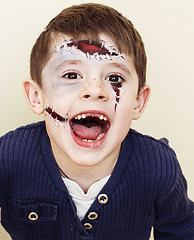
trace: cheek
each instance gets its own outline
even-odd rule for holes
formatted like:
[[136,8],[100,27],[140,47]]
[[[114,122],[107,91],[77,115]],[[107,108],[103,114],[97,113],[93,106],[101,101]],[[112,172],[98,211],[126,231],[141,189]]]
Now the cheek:
[[43,90],[47,98],[48,99],[52,100],[59,99],[70,98],[70,99],[78,93],[83,83],[82,81],[70,81],[68,82],[67,80],[54,75],[51,71],[49,76],[48,73],[43,76],[44,77],[43,86]]
[[63,104],[61,105],[67,104],[73,101],[73,99],[79,95],[80,89],[80,85],[76,84],[78,85],[70,84],[72,85],[61,85],[56,87],[56,86],[52,88],[47,88],[46,93],[47,101],[51,102],[49,103],[51,104],[55,102],[56,103]]
[[136,104],[136,95],[132,94],[134,93],[127,92],[127,90],[125,89],[122,94],[120,99],[119,106],[117,108],[117,113],[125,118],[129,120],[133,118],[133,115]]

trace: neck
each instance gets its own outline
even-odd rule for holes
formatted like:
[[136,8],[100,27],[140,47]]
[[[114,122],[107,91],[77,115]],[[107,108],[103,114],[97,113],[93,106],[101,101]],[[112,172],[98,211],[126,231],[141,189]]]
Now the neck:
[[111,175],[117,161],[119,155],[120,149],[119,147],[118,149],[114,151],[111,155],[107,157],[98,164],[99,165],[86,167],[84,166],[80,166],[76,164],[69,158],[64,158],[64,156],[60,156],[59,154],[53,153],[60,172],[63,177],[66,177],[76,182],[83,190],[86,193],[91,185],[95,182],[96,182],[105,177],[109,175]]
[[83,167],[81,171],[70,171],[72,172],[68,175],[68,178],[76,182],[82,189],[86,194],[88,190],[92,184],[109,175],[111,175],[116,163],[116,160],[115,160],[113,165],[109,166],[111,167],[103,168],[84,168]]

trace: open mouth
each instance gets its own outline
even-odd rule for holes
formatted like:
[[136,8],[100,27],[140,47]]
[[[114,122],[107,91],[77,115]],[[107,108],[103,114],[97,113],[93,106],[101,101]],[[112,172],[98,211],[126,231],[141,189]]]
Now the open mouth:
[[98,113],[83,113],[77,115],[72,119],[69,121],[70,127],[71,127],[74,139],[78,144],[87,147],[93,147],[98,146],[103,142],[108,131],[110,127],[110,123],[108,119],[104,114]]

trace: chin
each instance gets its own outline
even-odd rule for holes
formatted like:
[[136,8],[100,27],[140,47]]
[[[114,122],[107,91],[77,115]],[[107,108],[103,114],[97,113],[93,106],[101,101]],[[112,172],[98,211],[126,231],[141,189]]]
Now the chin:
[[84,157],[85,156],[81,156],[80,158],[79,156],[79,161],[76,157],[76,159],[72,158],[71,159],[74,163],[75,164],[80,167],[94,167],[100,164],[103,160],[103,159],[91,157],[89,159],[88,156]]

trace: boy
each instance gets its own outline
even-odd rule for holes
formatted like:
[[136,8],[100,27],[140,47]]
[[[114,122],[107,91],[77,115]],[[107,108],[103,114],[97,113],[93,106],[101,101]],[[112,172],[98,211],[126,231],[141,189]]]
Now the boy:
[[189,240],[194,239],[194,203],[188,199],[186,182],[183,176],[174,152],[169,146],[165,139],[156,140],[130,129],[132,120],[140,118],[146,106],[150,93],[150,89],[145,80],[146,64],[146,56],[141,38],[132,23],[115,10],[100,4],[82,4],[64,10],[48,24],[45,30],[38,38],[32,50],[31,57],[31,78],[24,81],[25,96],[32,111],[38,114],[44,113],[45,121],[20,128],[3,136],[0,140],[0,203],[2,211],[2,224],[14,240],[79,240],[99,240],[103,239],[120,240],[145,240],[149,239],[151,229],[154,225],[155,239],[174,239]]

